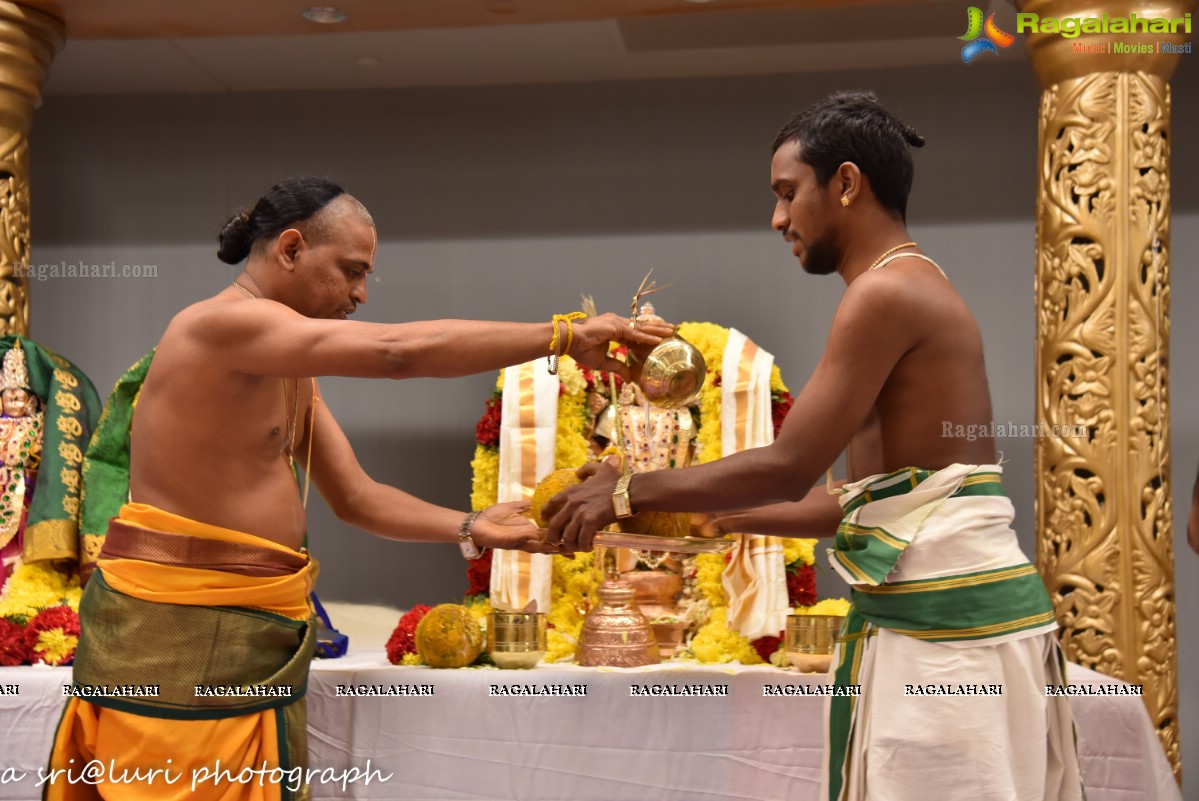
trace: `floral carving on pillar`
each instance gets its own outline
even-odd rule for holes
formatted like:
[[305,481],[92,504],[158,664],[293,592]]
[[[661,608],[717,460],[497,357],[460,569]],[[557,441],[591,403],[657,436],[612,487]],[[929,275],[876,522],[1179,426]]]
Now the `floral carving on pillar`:
[[1169,470],[1168,346],[1169,342],[1169,87],[1164,79],[1139,72],[1107,72],[1066,79],[1045,90],[1041,106],[1036,290],[1038,329],[1037,350],[1038,418],[1050,432],[1084,425],[1089,435],[1078,438],[1040,437],[1036,444],[1037,475],[1038,563],[1055,604],[1067,659],[1144,687],[1144,699],[1172,765],[1179,766],[1171,504]]

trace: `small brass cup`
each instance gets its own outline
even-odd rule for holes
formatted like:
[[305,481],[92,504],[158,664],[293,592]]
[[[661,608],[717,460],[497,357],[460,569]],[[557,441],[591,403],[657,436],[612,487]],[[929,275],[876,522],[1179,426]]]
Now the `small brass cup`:
[[487,648],[493,661],[498,667],[506,669],[526,669],[534,667],[544,656],[546,649],[546,613],[491,612],[487,634]]
[[788,615],[785,633],[785,653],[789,662],[799,670],[806,673],[822,673],[828,671],[836,645],[836,638],[845,620],[844,616],[828,615],[794,615]]

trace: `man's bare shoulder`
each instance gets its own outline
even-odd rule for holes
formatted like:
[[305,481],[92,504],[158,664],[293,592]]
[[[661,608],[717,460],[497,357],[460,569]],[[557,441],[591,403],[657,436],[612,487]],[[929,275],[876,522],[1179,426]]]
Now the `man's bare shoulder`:
[[901,259],[879,270],[866,272],[854,279],[847,289],[839,308],[837,315],[868,320],[875,326],[897,324],[916,329],[923,329],[947,313],[956,316],[970,313],[965,302],[953,286],[933,265],[919,259]]
[[197,337],[210,341],[244,334],[256,327],[292,319],[302,319],[301,315],[283,304],[267,299],[229,298],[218,295],[194,303],[179,311],[169,323],[163,339],[179,337],[190,338]]

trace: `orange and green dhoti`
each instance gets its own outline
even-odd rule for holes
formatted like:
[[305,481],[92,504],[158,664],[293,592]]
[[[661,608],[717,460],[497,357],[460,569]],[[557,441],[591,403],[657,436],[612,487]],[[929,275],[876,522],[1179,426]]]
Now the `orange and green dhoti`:
[[[125,504],[113,522],[80,606],[81,634],[68,701],[56,734],[44,796],[47,801],[81,801],[85,799],[266,801],[308,798],[302,779],[306,765],[305,693],[316,633],[307,599],[317,568],[307,555],[262,538],[180,517],[143,504]],[[93,765],[90,780],[82,772],[88,762]]]

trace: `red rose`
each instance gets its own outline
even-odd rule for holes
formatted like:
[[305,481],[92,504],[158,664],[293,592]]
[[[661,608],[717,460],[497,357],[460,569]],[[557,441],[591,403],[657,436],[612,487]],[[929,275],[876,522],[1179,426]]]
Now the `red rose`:
[[772,396],[772,415],[774,435],[777,438],[785,419],[793,404],[793,399],[789,392],[784,392]]
[[499,441],[502,410],[501,398],[497,395],[487,401],[485,412],[476,425],[476,439],[479,445],[486,447],[498,447]]
[[815,604],[817,600],[816,581],[815,571],[813,565],[801,564],[798,568],[787,570],[787,587],[789,603],[792,607],[801,606],[809,606]]
[[489,549],[479,558],[468,562],[468,568],[467,572],[468,582],[467,597],[478,596],[488,596],[490,591],[490,582],[493,551]]
[[0,617],[0,666],[16,666],[30,663],[32,655],[26,629],[6,618]]
[[751,645],[756,651],[761,659],[769,663],[771,655],[775,653],[780,647],[782,640],[780,636],[774,636],[766,635],[751,641]]
[[394,664],[400,664],[403,658],[407,654],[416,652],[414,637],[416,628],[420,621],[432,608],[425,605],[417,605],[401,617],[397,626],[386,644],[386,649],[389,661]]

